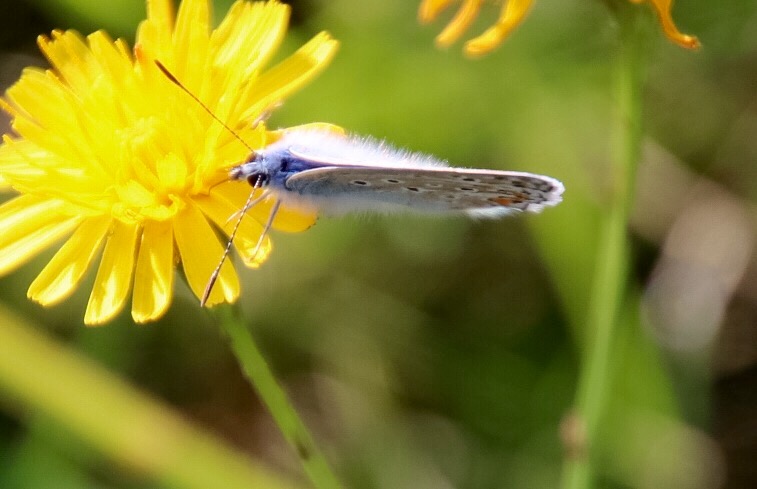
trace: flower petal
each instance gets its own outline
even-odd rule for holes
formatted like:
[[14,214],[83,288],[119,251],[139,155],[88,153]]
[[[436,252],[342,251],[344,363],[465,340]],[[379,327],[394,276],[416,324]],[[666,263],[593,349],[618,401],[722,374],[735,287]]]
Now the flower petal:
[[214,48],[214,66],[223,67],[233,76],[238,75],[246,81],[265,65],[275,53],[284,38],[290,14],[290,6],[276,2],[254,3],[239,1],[233,4],[228,14],[211,36],[211,44]]
[[170,0],[147,0],[147,20],[141,22],[137,30],[135,50],[138,60],[140,51],[147,55],[152,59],[158,59],[169,64],[173,63],[173,35],[174,15],[173,2]]
[[45,306],[53,305],[67,298],[79,284],[95,256],[110,226],[111,218],[103,216],[104,217],[91,218],[83,222],[50,261],[32,283],[27,292],[27,297]]
[[422,0],[422,1],[419,7],[418,15],[420,23],[428,23],[434,20],[438,14],[449,6],[453,0]]
[[[98,166],[88,166],[93,160],[92,144],[75,117],[80,102],[51,75],[35,69],[28,69],[23,72],[22,78],[7,91],[7,98],[18,113],[12,124],[15,132],[27,140],[36,144],[38,149],[47,150],[50,154],[47,160],[75,162],[82,167],[95,172],[95,176],[107,177],[106,173],[98,171]],[[58,164],[47,167],[59,167],[63,165]],[[60,128],[66,128],[65,132]]]
[[482,0],[464,0],[457,13],[440,34],[436,37],[435,41],[437,46],[442,48],[447,47],[454,43],[471,24],[476,17],[483,2]]
[[[305,231],[314,225],[317,219],[317,212],[284,206],[281,206],[272,224],[272,228],[278,231],[290,232],[294,233]],[[240,211],[250,192],[250,186],[230,181],[217,186],[217,191],[210,193],[217,199],[222,200],[229,210],[225,220],[235,215],[236,212]],[[261,227],[267,220],[273,204],[273,198],[256,204],[247,214],[257,221]]]
[[97,325],[105,323],[111,319],[122,309],[129,294],[132,281],[136,245],[140,227],[134,224],[125,224],[118,221],[113,221],[112,231],[108,237],[98,271],[85,313],[84,322],[88,325]]
[[511,31],[521,23],[527,14],[534,0],[508,0],[503,7],[500,17],[496,24],[490,28],[481,35],[469,41],[465,45],[464,50],[465,54],[471,57],[478,57],[488,53],[498,46],[510,33]]
[[174,49],[174,56],[173,65],[175,69],[174,73],[192,93],[202,96],[202,80],[207,74],[207,67],[205,63],[207,59],[210,28],[210,15],[209,0],[183,0],[178,9],[173,39]]
[[[223,249],[210,225],[197,207],[189,201],[188,204],[174,220],[174,234],[188,284],[197,297],[202,297],[206,286],[223,253]],[[224,302],[233,302],[239,296],[239,282],[235,271],[230,262],[226,260],[217,281],[207,301],[207,305],[212,305]]]
[[[256,255],[252,255],[263,231],[263,225],[247,213],[241,220],[233,243],[246,265],[255,268],[265,261],[272,248],[270,236],[265,236]],[[239,220],[238,214],[241,209],[234,201],[230,199],[221,191],[213,191],[210,195],[196,198],[195,201],[204,213],[208,217],[229,236]]]
[[[672,19],[672,6],[673,0],[649,0],[655,9],[664,32],[669,39],[682,47],[689,49],[699,49],[701,45],[697,37],[681,33],[676,26]],[[629,0],[637,4],[641,3],[646,0]]]
[[4,240],[5,244],[0,247],[0,275],[5,274],[29,260],[41,251],[47,248],[77,227],[82,220],[81,217],[62,218],[58,215],[52,215],[46,222],[29,234],[19,235],[16,239]]
[[172,300],[174,275],[174,247],[172,226],[170,222],[147,221],[143,230],[136,267],[134,283],[132,310],[132,316],[135,322],[142,323],[160,318],[166,311]]
[[[3,232],[0,236],[0,273],[4,273],[26,261],[64,234],[74,228],[82,218],[71,219],[61,215],[60,211],[63,207],[63,203],[55,199],[50,199],[29,195],[22,195],[11,200],[0,206],[0,228]],[[17,243],[24,242],[23,246]]]
[[94,77],[93,64],[89,62],[91,58],[91,53],[84,37],[79,33],[73,30],[63,31],[57,30],[52,33],[51,39],[46,36],[38,36],[38,45],[40,49],[55,69],[57,74],[75,94],[86,95],[90,88]]
[[[16,238],[18,234],[27,234],[45,223],[50,221],[52,216],[58,213],[63,207],[63,203],[55,199],[49,199],[29,194],[25,194],[14,198],[0,205],[0,228],[3,232],[0,236],[0,247]],[[9,233],[15,235],[9,237]]]
[[239,120],[254,121],[264,110],[275,105],[308,82],[323,70],[334,55],[338,47],[338,42],[331,38],[328,33],[323,32],[317,35],[293,54],[272,68],[268,70],[247,87],[245,93],[240,99],[241,106],[246,108]]

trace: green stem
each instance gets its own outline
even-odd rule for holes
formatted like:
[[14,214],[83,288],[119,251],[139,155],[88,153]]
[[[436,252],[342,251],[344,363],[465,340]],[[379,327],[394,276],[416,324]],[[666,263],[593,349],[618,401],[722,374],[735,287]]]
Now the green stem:
[[612,379],[612,354],[619,314],[627,288],[629,263],[630,259],[627,232],[627,223],[632,202],[633,186],[641,145],[641,89],[643,82],[643,59],[642,32],[643,20],[637,10],[632,7],[620,9],[621,38],[615,68],[615,97],[618,105],[611,165],[613,184],[609,206],[602,218],[597,251],[597,256],[587,319],[585,340],[588,345],[579,379],[576,400],[576,415],[580,434],[571,456],[567,459],[563,475],[563,487],[570,489],[585,489],[593,486],[594,466],[600,424],[604,415]]
[[265,359],[256,345],[248,328],[234,307],[218,307],[216,310],[222,326],[230,338],[232,348],[243,371],[269,410],[283,435],[300,459],[304,470],[315,487],[319,489],[336,489],[342,486],[330,468],[325,458],[316,445],[311,434],[298,415],[281,386],[277,382]]

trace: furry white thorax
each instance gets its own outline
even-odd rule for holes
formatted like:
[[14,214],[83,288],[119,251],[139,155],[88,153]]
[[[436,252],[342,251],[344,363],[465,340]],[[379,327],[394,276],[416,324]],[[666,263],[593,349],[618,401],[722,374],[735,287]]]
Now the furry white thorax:
[[417,167],[441,167],[448,166],[446,162],[426,154],[397,148],[383,140],[371,137],[352,135],[342,135],[329,131],[313,129],[290,130],[278,141],[265,148],[261,153],[272,153],[288,150],[312,160],[331,165],[360,166],[376,166],[400,168]]

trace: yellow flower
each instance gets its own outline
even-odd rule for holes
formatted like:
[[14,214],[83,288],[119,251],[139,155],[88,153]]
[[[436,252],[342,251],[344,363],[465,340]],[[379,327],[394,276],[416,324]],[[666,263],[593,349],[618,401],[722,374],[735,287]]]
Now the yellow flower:
[[[529,11],[534,0],[502,0],[504,3],[498,21],[481,35],[467,42],[464,47],[465,54],[471,57],[478,57],[488,53],[494,49],[522,22]],[[448,47],[456,41],[470,25],[476,17],[484,1],[480,0],[462,0],[462,4],[456,14],[447,26],[436,38],[436,42],[439,47]],[[683,34],[679,32],[672,20],[671,12],[673,0],[649,0],[656,10],[664,32],[669,39],[683,47],[693,49],[697,48],[701,45],[696,37]],[[419,19],[421,23],[428,23],[434,20],[438,14],[449,6],[454,0],[422,0],[419,9]],[[641,3],[646,0],[628,0],[634,3]]]
[[[175,14],[171,0],[148,0],[148,18],[139,26],[133,55],[124,40],[112,41],[102,30],[85,37],[73,31],[55,31],[50,38],[40,35],[39,46],[54,68],[46,71],[28,67],[0,103],[12,118],[13,135],[4,135],[0,153],[0,185],[19,194],[0,206],[0,275],[12,271],[45,249],[62,242],[59,249],[29,287],[28,297],[46,306],[60,302],[73,292],[99,257],[99,265],[83,321],[99,325],[113,318],[124,306],[133,287],[131,314],[136,322],[155,320],[166,312],[173,295],[174,266],[180,261],[190,288],[199,298],[224,249],[215,229],[229,233],[234,223],[227,220],[244,205],[251,188],[245,183],[228,181],[228,168],[244,160],[250,150],[160,72],[154,61],[159,60],[194,94],[249,145],[259,149],[281,136],[254,122],[266,111],[321,72],[335,52],[338,43],[322,32],[289,57],[267,71],[261,70],[279,46],[287,27],[290,8],[275,1],[263,3],[236,2],[218,27],[211,30],[208,0],[185,0]],[[258,266],[271,251],[267,237],[256,256],[251,256],[271,206],[261,202],[242,220],[235,245],[246,266]],[[239,282],[233,266],[226,262],[207,304],[235,301],[239,293]],[[273,224],[274,229],[299,232],[313,224],[316,216],[282,208]]]

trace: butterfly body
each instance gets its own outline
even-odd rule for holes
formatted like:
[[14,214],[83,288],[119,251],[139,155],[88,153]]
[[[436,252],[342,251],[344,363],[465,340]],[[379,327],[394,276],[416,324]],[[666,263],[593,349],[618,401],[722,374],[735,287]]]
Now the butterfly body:
[[435,214],[465,214],[476,217],[494,218],[520,211],[539,211],[560,202],[564,186],[555,179],[530,173],[454,168],[428,155],[400,150],[370,138],[338,135],[327,131],[295,130],[287,133],[278,141],[251,155],[247,162],[232,169],[230,175],[234,179],[243,179],[258,187],[267,187],[282,204],[311,209],[331,214],[343,214],[355,211],[374,212],[412,211]]

